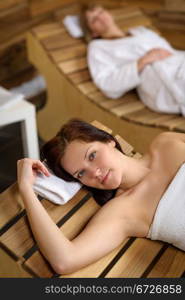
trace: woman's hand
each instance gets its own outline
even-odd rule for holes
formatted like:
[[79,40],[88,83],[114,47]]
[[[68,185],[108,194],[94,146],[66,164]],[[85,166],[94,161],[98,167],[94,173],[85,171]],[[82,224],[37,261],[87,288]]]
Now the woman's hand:
[[156,48],[149,51],[142,57],[138,60],[138,70],[139,72],[143,70],[145,66],[156,61],[162,60],[173,54],[173,53],[165,49],[157,48]]
[[32,186],[34,184],[36,177],[37,173],[40,172],[44,174],[45,176],[49,176],[50,174],[49,172],[42,162],[38,160],[34,160],[29,158],[25,158],[17,161],[17,175],[18,183],[20,190],[26,189],[28,186]]

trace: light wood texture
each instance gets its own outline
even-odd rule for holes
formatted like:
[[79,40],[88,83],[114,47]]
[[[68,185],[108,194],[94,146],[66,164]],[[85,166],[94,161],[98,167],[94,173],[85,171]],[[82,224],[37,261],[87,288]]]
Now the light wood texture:
[[[180,252],[176,249],[172,247],[169,247],[163,254],[154,267],[150,272],[147,277],[153,278],[154,277],[161,277],[176,278],[181,276],[183,268],[184,270],[185,268],[185,262],[184,253]],[[169,261],[168,262],[168,263],[165,262]]]
[[148,266],[152,261],[154,258],[158,253],[162,246],[163,245],[158,242],[153,242],[150,240],[137,238],[129,248],[126,252],[118,261],[107,274],[106,277],[133,278],[140,278]]
[[[1,241],[6,248],[10,251],[11,251],[19,258],[25,254],[34,244],[35,242],[34,240],[30,229],[29,226],[26,226],[28,222],[27,217],[23,216],[20,220],[16,222],[13,226],[1,236]],[[43,200],[42,203],[48,213],[54,221],[56,223],[65,215],[78,203],[81,198],[85,196],[85,192],[84,191],[80,191],[76,196],[74,200],[72,200],[65,205],[64,207],[62,206],[55,206],[50,202],[46,200]]]
[[[0,210],[1,214],[0,215],[0,227],[2,227],[9,221],[19,213],[23,211],[24,208],[22,200],[19,193],[17,184],[15,184],[13,185],[2,193],[1,192],[0,199]],[[13,203],[12,200],[12,199],[14,199]]]
[[177,1],[169,0],[165,0],[165,9],[167,10],[174,11],[185,12],[185,0],[175,0]]
[[23,267],[12,258],[2,249],[0,247],[0,263],[1,261],[0,270],[0,278],[32,278],[32,275],[22,268]]
[[38,0],[30,0],[30,12],[32,16],[39,15],[56,9],[66,4],[69,4],[75,1],[73,0]]

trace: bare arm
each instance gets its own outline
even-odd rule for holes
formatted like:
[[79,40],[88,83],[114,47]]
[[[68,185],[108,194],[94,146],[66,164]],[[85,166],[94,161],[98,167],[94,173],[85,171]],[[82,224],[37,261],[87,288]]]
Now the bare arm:
[[163,132],[156,137],[150,145],[150,151],[155,154],[158,153],[157,155],[159,158],[160,162],[160,166],[163,165],[163,167],[167,173],[168,177],[171,173],[171,179],[173,178],[178,169],[185,161],[185,134],[181,133],[173,132]]
[[25,206],[32,231],[40,249],[57,273],[71,273],[93,262],[107,254],[121,243],[126,237],[126,227],[124,227],[124,221],[114,213],[112,213],[112,209],[102,208],[99,210],[98,214],[93,217],[81,234],[71,241],[67,239],[50,217],[34,193],[32,186],[35,176],[33,169],[34,168],[43,172],[48,175],[46,171],[41,164],[41,162],[29,159],[24,159],[18,162],[18,181],[20,190]]

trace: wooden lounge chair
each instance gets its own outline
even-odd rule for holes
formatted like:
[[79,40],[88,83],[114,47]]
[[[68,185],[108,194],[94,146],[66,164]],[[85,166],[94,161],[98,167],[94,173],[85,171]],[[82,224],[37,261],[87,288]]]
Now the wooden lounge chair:
[[[165,243],[142,238],[130,238],[123,241],[121,245],[101,259],[94,263],[76,272],[62,277],[89,277],[93,278],[104,277],[111,278],[115,277],[119,278],[162,277],[180,277],[185,275],[185,252],[178,249]],[[0,256],[1,262],[0,273],[0,277],[42,277],[49,278],[59,276],[52,269],[39,250],[32,234],[20,194],[16,183],[0,195],[0,221],[1,247]],[[86,190],[81,189],[66,205],[56,205],[46,199],[40,200],[50,216],[65,235],[70,239],[74,238],[83,228],[91,217],[95,214],[100,207]],[[134,151],[133,147],[119,136],[116,136],[120,143],[125,153],[130,156],[140,157],[140,154]],[[112,131],[96,121],[94,125],[110,132]]]
[[[62,23],[62,18],[68,14],[73,14],[78,12],[77,7],[70,6],[65,8],[58,13],[58,21],[48,24],[40,25],[32,29],[27,36],[27,44],[29,60],[31,61],[44,77],[46,81],[48,94],[48,99],[44,108],[38,112],[38,126],[41,137],[46,140],[52,137],[64,122],[70,118],[79,116],[90,122],[95,119],[107,125],[111,124],[113,130],[122,135],[142,153],[144,152],[152,139],[161,132],[166,130],[185,131],[185,118],[177,115],[157,113],[145,107],[138,97],[135,90],[128,93],[119,99],[109,99],[102,94],[93,83],[88,70],[87,65],[86,54],[87,46],[83,39],[75,39],[68,34]],[[135,7],[123,6],[122,8],[116,9],[110,9],[121,28],[126,30],[131,27],[142,25],[157,31],[148,17],[139,8]]]

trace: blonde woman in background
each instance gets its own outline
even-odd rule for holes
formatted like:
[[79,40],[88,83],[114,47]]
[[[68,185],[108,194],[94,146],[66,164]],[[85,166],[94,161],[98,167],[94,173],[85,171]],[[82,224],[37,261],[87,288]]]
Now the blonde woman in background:
[[123,31],[116,23],[109,11],[100,6],[92,6],[89,8],[85,7],[83,10],[82,24],[85,34],[88,39],[88,52],[87,56],[89,69],[94,82],[101,91],[109,98],[119,98],[132,89],[136,88],[140,99],[142,100],[144,104],[154,111],[168,113],[181,113],[185,116],[185,51],[179,51],[175,49],[163,38],[153,31],[147,28],[142,26],[131,28],[127,31]]

